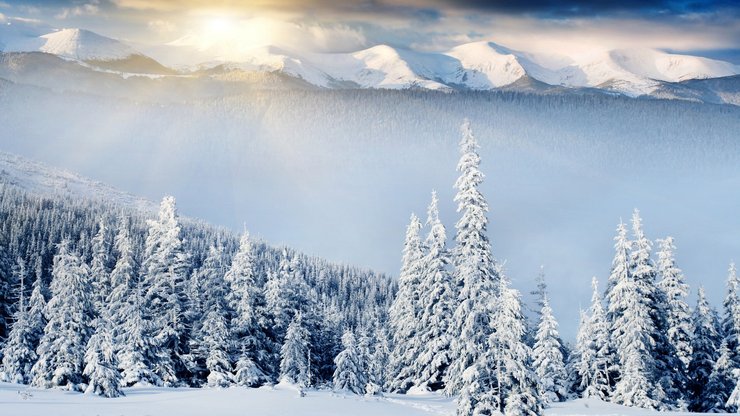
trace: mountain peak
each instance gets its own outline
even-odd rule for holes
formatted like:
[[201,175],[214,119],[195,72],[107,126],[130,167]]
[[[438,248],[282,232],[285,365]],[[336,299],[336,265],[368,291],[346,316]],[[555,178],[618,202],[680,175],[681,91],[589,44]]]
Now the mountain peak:
[[39,48],[40,51],[57,55],[68,58],[80,60],[113,60],[124,59],[132,55],[139,54],[133,48],[121,42],[98,34],[87,30],[76,28],[67,28],[41,36],[45,41],[44,45]]

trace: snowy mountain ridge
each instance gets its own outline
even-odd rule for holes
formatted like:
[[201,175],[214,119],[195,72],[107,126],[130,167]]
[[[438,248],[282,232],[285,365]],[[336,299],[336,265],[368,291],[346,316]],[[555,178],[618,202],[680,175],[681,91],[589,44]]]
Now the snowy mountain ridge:
[[[417,89],[449,91],[458,90],[483,91],[515,86],[526,80],[533,80],[545,87],[551,86],[571,89],[588,88],[635,97],[654,93],[667,83],[728,77],[740,75],[740,65],[696,56],[674,54],[652,49],[619,49],[574,56],[558,53],[533,53],[515,50],[487,41],[467,43],[442,52],[421,52],[384,45],[377,45],[358,51],[342,53],[324,53],[297,51],[270,45],[246,49],[227,60],[217,54],[209,57],[208,50],[197,50],[195,46],[176,42],[149,48],[139,46],[146,54],[127,44],[83,29],[65,29],[40,35],[0,27],[0,43],[4,52],[43,52],[78,61],[100,63],[132,60],[137,57],[147,59],[146,63],[128,65],[128,72],[143,73],[155,67],[158,74],[187,75],[217,67],[233,71],[282,74],[305,82],[319,88]],[[163,67],[159,62],[167,62],[178,71]],[[179,56],[180,62],[173,62],[172,55]]]
[[76,198],[82,198],[99,201],[108,201],[144,212],[154,212],[157,208],[156,204],[147,200],[121,191],[107,184],[89,179],[73,172],[50,167],[42,163],[30,160],[17,155],[0,151],[0,184],[15,186],[37,195],[55,195]]

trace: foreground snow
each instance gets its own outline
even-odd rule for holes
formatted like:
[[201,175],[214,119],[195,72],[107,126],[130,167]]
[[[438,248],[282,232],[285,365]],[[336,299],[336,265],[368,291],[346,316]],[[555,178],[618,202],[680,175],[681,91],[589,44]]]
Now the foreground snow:
[[[246,388],[208,389],[140,387],[125,389],[126,397],[109,399],[66,391],[37,389],[11,383],[0,383],[0,408],[3,415],[30,416],[39,415],[72,416],[99,415],[132,416],[177,414],[181,416],[206,414],[223,416],[248,414],[261,416],[280,415],[307,416],[319,415],[323,416],[342,415],[364,416],[397,415],[409,416],[422,415],[455,415],[455,405],[453,400],[437,394],[426,394],[422,393],[405,395],[388,394],[383,397],[367,397],[339,394],[328,391],[308,390],[304,397],[300,397],[298,390],[288,385],[280,385],[255,389]],[[657,414],[657,412],[620,406],[591,399],[582,399],[563,403],[556,403],[544,413],[549,416],[592,415],[619,415],[636,416]],[[689,413],[667,413],[671,415],[689,415]]]

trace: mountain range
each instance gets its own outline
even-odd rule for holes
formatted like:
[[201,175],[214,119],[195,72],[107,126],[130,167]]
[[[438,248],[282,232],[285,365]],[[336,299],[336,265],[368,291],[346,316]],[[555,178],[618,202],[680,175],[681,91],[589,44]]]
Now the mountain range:
[[[88,70],[128,77],[135,75],[153,77],[180,77],[259,84],[269,81],[290,87],[325,88],[415,89],[445,91],[466,91],[515,90],[543,93],[572,92],[592,92],[721,103],[740,104],[740,66],[727,62],[689,55],[674,54],[652,49],[623,49],[597,52],[575,57],[555,53],[545,54],[513,50],[492,42],[467,43],[442,52],[422,52],[379,45],[355,52],[339,53],[320,53],[295,51],[275,46],[266,46],[249,49],[240,54],[238,59],[183,63],[169,66],[161,64],[161,60],[171,61],[173,52],[183,56],[205,56],[186,43],[178,42],[158,46],[146,54],[133,45],[81,29],[64,29],[39,35],[5,25],[0,30],[0,77],[15,81],[19,71],[18,63],[31,58],[34,71],[40,71],[39,65],[65,65],[69,71],[77,65]],[[30,52],[57,56],[64,63],[38,57],[19,56]]]

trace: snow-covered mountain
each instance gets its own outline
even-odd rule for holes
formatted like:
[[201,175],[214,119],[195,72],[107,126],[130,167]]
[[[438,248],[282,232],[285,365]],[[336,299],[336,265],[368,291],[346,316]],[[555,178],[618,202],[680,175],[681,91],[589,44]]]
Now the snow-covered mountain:
[[146,212],[155,212],[157,206],[152,202],[121,191],[109,185],[89,179],[78,174],[52,167],[12,154],[0,151],[0,183],[19,187],[30,193],[42,196],[60,196],[76,198],[84,198],[89,200],[110,202]]
[[[319,88],[424,89],[444,91],[510,89],[562,91],[570,89],[590,89],[633,96],[653,95],[663,97],[682,98],[681,94],[665,94],[666,89],[674,90],[670,85],[688,81],[732,77],[740,74],[740,66],[716,60],[649,49],[625,49],[597,52],[575,56],[555,53],[533,53],[515,50],[490,42],[477,42],[464,44],[443,52],[422,52],[379,45],[355,52],[339,53],[320,53],[296,51],[276,46],[268,46],[246,49],[226,60],[216,54],[209,58],[207,50],[190,51],[189,46],[176,42],[147,49],[151,58],[129,44],[80,29],[65,29],[40,35],[36,31],[2,28],[0,32],[0,44],[5,52],[40,51],[109,71],[138,74],[185,75],[192,77],[212,77],[217,73],[280,74]],[[194,65],[186,64],[187,58],[178,65],[172,58],[177,55],[205,61]],[[159,58],[180,71],[164,67],[154,59]]]
[[68,58],[85,61],[94,60],[116,60],[125,59],[133,55],[140,54],[130,46],[116,40],[102,36],[90,31],[79,29],[65,29],[41,36],[46,41],[39,49],[40,51]]

